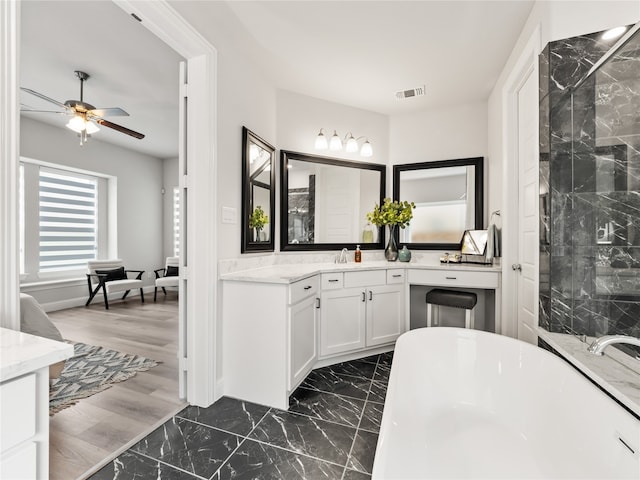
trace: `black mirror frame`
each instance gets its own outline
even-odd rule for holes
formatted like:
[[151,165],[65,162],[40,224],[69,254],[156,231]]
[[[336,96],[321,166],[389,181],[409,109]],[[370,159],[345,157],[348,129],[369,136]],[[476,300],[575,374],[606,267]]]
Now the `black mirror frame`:
[[[276,219],[275,215],[276,211],[275,204],[276,192],[276,173],[275,148],[244,126],[242,129],[242,192],[241,253],[268,252],[273,252],[275,249],[275,227]],[[251,141],[270,153],[270,203],[268,215],[269,215],[269,242],[255,242],[251,241],[251,232],[248,219],[251,214],[251,188],[250,155],[249,150]]]
[[[484,196],[484,178],[483,169],[484,157],[473,157],[469,158],[446,160],[409,164],[393,165],[393,188],[394,200],[400,200],[400,172],[407,171],[447,167],[468,166],[475,166],[475,171],[474,179],[475,181],[475,226],[467,229],[474,230],[479,230],[483,229]],[[461,242],[457,243],[407,243],[403,242],[402,245],[407,245],[407,248],[418,250],[460,250],[461,246]],[[399,232],[396,230],[396,238],[399,246]],[[462,237],[464,232],[461,232],[461,239]]]
[[[378,242],[365,244],[361,242],[347,243],[330,243],[296,244],[288,243],[288,160],[293,160],[367,170],[380,171],[380,205],[385,197],[386,175],[386,165],[358,162],[282,150],[280,154],[281,187],[280,192],[280,251],[320,251],[333,250],[345,248],[354,250],[358,244],[362,250],[384,249],[385,241],[385,229],[380,229]],[[372,211],[374,205],[370,205]]]

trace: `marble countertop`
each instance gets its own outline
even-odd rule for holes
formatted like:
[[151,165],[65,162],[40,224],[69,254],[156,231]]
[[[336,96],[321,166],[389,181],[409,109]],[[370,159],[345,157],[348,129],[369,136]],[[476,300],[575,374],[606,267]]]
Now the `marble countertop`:
[[73,355],[73,346],[65,343],[4,328],[0,328],[0,381],[3,382],[69,358]]
[[559,333],[552,333],[540,328],[536,331],[540,337],[572,364],[628,408],[640,416],[640,361],[633,358],[610,346],[605,351],[603,356],[597,356],[587,352],[587,346],[595,339],[587,337],[587,344],[575,336]]
[[321,273],[343,272],[363,270],[412,269],[474,271],[484,271],[501,272],[501,266],[461,263],[453,263],[443,264],[411,262],[390,262],[385,261],[373,261],[358,263],[353,262],[345,263],[311,263],[279,264],[231,272],[220,276],[220,280],[231,281],[238,281],[262,283],[274,283],[289,284],[312,276]]

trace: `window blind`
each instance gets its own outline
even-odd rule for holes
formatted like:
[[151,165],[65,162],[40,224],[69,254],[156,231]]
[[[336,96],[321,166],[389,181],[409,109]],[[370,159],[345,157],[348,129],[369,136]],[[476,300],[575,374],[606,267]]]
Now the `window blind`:
[[88,176],[40,167],[39,177],[39,270],[44,271],[74,270],[85,268],[87,260],[96,259],[97,243],[97,179]]

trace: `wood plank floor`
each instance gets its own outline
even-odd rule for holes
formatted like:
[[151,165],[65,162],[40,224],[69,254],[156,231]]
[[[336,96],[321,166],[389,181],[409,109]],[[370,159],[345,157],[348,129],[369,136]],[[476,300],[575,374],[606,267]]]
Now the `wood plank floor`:
[[178,365],[177,354],[178,332],[178,302],[176,293],[168,291],[167,297],[159,293],[157,303],[148,300],[142,305],[136,295],[121,302],[110,302],[110,309],[105,311],[102,301],[88,307],[73,308],[49,313],[49,317],[60,330],[65,339],[100,346],[127,353],[138,354],[163,363],[145,372],[139,372],[132,378],[124,382],[114,384],[111,388],[80,401],[76,404],[50,417],[50,480],[66,480],[83,478],[131,442],[144,436],[153,428],[178,411],[186,404],[178,399]]

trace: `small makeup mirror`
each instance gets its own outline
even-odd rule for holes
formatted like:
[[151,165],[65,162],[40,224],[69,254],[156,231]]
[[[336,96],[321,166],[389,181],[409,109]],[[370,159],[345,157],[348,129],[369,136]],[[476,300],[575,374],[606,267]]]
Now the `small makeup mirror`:
[[487,230],[466,230],[464,233],[461,244],[461,254],[466,255],[483,255],[485,254],[488,236]]

